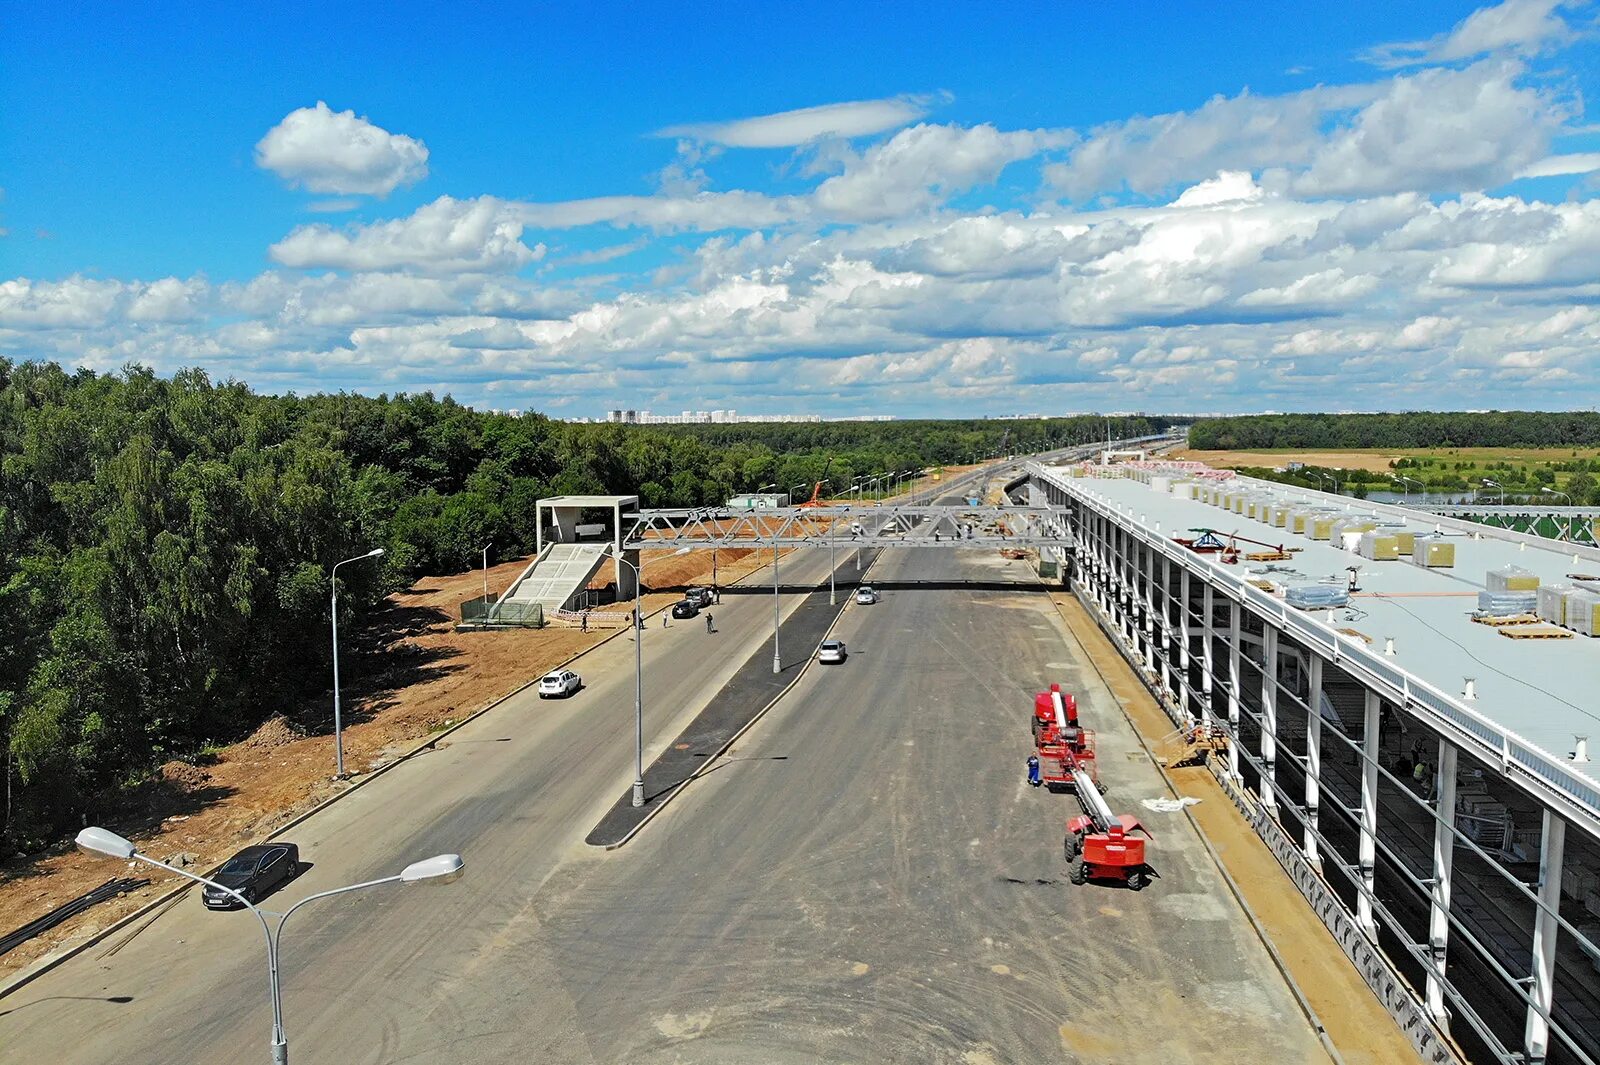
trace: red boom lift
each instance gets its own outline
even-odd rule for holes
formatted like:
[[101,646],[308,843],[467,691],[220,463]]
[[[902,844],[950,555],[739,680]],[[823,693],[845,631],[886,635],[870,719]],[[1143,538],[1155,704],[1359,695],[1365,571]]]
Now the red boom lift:
[[1039,783],[1051,791],[1075,789],[1080,774],[1098,783],[1094,733],[1080,725],[1074,696],[1061,691],[1059,684],[1052,684],[1048,692],[1036,693],[1032,724],[1039,767]]

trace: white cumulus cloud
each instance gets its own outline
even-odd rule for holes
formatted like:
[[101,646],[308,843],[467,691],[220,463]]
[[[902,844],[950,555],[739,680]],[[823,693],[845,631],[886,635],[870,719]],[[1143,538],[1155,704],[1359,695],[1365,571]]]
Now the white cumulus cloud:
[[520,240],[524,226],[515,206],[489,196],[460,201],[445,195],[403,218],[365,225],[352,225],[339,229],[322,223],[298,227],[268,250],[274,261],[293,268],[328,268],[359,271],[413,270],[424,273],[513,271],[543,256],[544,244],[530,248]]
[[836,103],[728,121],[683,124],[664,128],[655,134],[661,137],[678,137],[742,148],[769,148],[801,146],[823,138],[852,138],[879,133],[915,122],[925,116],[936,99],[931,97],[904,95],[890,98]]
[[273,172],[293,186],[324,194],[385,196],[401,185],[413,184],[427,175],[428,150],[424,142],[405,135],[391,133],[349,110],[336,112],[321,100],[313,107],[293,110],[258,142],[255,148],[256,165]]
[[1525,55],[1538,53],[1549,46],[1568,42],[1575,36],[1570,26],[1557,10],[1564,5],[1563,0],[1505,0],[1501,4],[1478,8],[1449,31],[1425,40],[1393,43],[1378,46],[1367,53],[1367,58],[1378,65],[1389,66],[1457,61],[1502,51]]

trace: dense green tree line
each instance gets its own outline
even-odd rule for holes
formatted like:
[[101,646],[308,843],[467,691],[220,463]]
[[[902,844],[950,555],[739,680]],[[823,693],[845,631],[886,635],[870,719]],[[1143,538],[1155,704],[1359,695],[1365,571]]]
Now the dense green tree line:
[[[859,475],[963,460],[998,449],[1033,450],[1100,438],[1103,419],[623,428],[481,413],[432,395],[269,397],[191,369],[165,380],[138,366],[110,376],[0,359],[0,725],[5,781],[0,848],[27,849],[111,808],[120,788],[139,781],[161,762],[239,737],[275,711],[292,710],[328,684],[329,570],[335,562],[383,545],[382,562],[341,569],[341,611],[362,611],[418,574],[462,571],[492,542],[498,559],[526,553],[535,542],[535,499],[552,494],[638,492],[647,505],[703,505],[769,483],[787,487],[828,475],[836,487]],[[1119,419],[1110,428],[1119,436],[1159,431],[1163,420]]]
[[1411,412],[1396,414],[1281,414],[1199,419],[1190,427],[1189,441],[1193,448],[1223,450],[1490,447],[1531,446],[1600,446],[1600,412],[1553,412]]

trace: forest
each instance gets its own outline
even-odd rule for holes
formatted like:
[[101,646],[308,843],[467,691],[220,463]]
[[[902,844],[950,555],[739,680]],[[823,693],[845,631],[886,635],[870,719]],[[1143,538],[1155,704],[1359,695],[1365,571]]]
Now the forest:
[[1325,450],[1368,448],[1423,448],[1600,446],[1600,412],[1562,412],[1493,411],[1487,412],[1411,412],[1395,414],[1275,414],[1198,419],[1189,430],[1190,447],[1205,450],[1253,450],[1276,449]]
[[[769,483],[787,486],[828,476],[836,489],[861,474],[968,461],[976,455],[1040,450],[1100,439],[1109,424],[1102,418],[627,427],[483,413],[434,395],[270,395],[190,369],[166,379],[139,365],[108,375],[0,358],[0,724],[5,780],[0,852],[34,850],[148,778],[156,766],[241,737],[268,717],[328,688],[330,567],[381,545],[382,558],[339,571],[341,625],[420,575],[463,571],[492,543],[496,560],[525,554],[535,541],[535,499],[555,494],[637,492],[646,506],[703,506]],[[1162,430],[1170,419],[1110,419],[1109,432],[1131,437]]]

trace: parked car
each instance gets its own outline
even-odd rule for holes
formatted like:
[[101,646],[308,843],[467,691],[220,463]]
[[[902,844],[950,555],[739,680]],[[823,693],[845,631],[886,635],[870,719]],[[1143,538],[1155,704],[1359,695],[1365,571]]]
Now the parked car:
[[695,617],[699,612],[700,606],[696,601],[687,598],[673,604],[670,611],[671,615],[674,619],[686,619]]
[[823,664],[842,664],[847,656],[847,649],[844,641],[834,640],[826,640],[820,646],[818,652],[818,661]]
[[579,690],[582,684],[580,676],[572,670],[558,670],[545,675],[539,682],[538,694],[540,698],[557,697],[565,697]]
[[[283,842],[248,846],[229,859],[211,879],[238,892],[254,904],[297,875],[300,868],[297,844]],[[226,910],[242,908],[242,904],[235,896],[207,884],[202,891],[203,905],[210,909]]]
[[863,586],[858,588],[855,594],[855,602],[862,605],[870,605],[876,603],[879,599],[878,593],[871,586]]
[[715,598],[714,590],[710,588],[697,586],[686,589],[685,598],[703,608],[714,604]]

